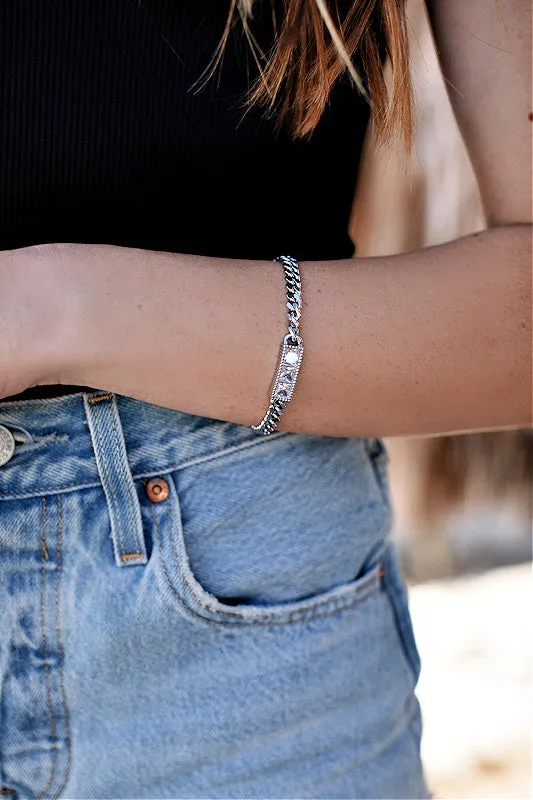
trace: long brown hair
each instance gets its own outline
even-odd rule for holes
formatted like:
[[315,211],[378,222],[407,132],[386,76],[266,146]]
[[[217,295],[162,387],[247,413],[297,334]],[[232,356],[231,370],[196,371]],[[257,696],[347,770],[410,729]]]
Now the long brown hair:
[[[386,140],[395,129],[400,131],[409,148],[412,138],[412,106],[405,0],[353,0],[347,12],[341,16],[336,0],[283,0],[283,14],[276,27],[276,41],[270,53],[264,55],[259,49],[253,36],[252,15],[254,0],[230,0],[230,10],[225,30],[209,71],[214,71],[219,63],[231,29],[239,17],[258,66],[259,77],[251,88],[247,100],[250,105],[260,104],[276,115],[279,121],[288,124],[295,137],[305,137],[314,130],[324,110],[333,86],[343,73],[348,73],[358,88],[369,99],[374,127],[378,141]],[[376,34],[376,19],[381,28],[386,51],[391,67],[390,88],[386,86],[379,44]]]

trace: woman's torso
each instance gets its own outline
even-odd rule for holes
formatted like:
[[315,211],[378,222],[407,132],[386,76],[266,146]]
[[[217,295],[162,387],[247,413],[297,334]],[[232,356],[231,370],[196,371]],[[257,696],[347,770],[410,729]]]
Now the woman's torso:
[[[353,251],[347,228],[361,147],[368,120],[367,104],[346,81],[335,90],[328,110],[311,139],[294,142],[286,130],[276,134],[274,120],[265,120],[261,109],[253,108],[244,117],[242,101],[250,81],[256,74],[254,59],[239,25],[232,32],[221,68],[203,89],[193,88],[211,60],[224,29],[229,4],[218,0],[162,0],[99,2],[80,0],[3,0],[0,9],[0,250],[53,241],[93,242],[226,257],[266,259],[285,251],[306,259],[349,257]],[[271,3],[257,1],[252,29],[265,49],[273,43]]]

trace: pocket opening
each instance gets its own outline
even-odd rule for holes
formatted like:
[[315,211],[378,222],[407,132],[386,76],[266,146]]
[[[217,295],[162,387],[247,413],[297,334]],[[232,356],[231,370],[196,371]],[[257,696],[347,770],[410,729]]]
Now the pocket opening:
[[161,553],[161,568],[156,571],[162,581],[168,575],[173,597],[178,597],[195,615],[213,620],[244,624],[278,619],[292,621],[334,611],[357,602],[380,585],[378,561],[390,533],[390,512],[388,499],[376,477],[374,459],[382,450],[378,441],[372,457],[364,439],[334,439],[293,434],[278,440],[276,448],[268,454],[255,448],[179,470],[164,472],[172,491],[167,501],[150,508],[148,524],[161,540],[160,548],[154,537],[154,550]]
[[374,547],[356,578],[351,581],[303,599],[260,605],[243,603],[241,598],[219,598],[207,591],[197,580],[191,568],[184,541],[178,494],[172,476],[167,476],[171,489],[170,501],[151,508],[158,531],[153,543],[159,548],[163,573],[162,578],[170,590],[170,597],[174,605],[177,597],[182,608],[191,612],[192,618],[219,624],[239,626],[258,625],[276,625],[296,623],[330,615],[352,607],[380,589],[383,574],[382,553],[386,545],[385,540]]

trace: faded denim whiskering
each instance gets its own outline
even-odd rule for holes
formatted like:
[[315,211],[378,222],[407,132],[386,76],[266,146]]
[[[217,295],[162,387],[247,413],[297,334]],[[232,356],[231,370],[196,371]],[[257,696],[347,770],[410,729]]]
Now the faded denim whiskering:
[[[420,712],[413,692],[420,668],[403,587],[389,539],[390,509],[386,480],[386,454],[380,440],[345,439],[281,433],[261,438],[247,427],[180,413],[113,394],[80,394],[62,399],[0,403],[0,423],[16,437],[15,455],[0,470],[0,782],[3,796],[11,798],[346,798],[428,798],[419,758]],[[147,483],[157,477],[165,491],[157,496]]]

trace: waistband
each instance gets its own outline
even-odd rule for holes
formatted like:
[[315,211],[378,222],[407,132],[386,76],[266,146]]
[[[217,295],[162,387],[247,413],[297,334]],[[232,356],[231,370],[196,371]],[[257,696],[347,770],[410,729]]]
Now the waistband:
[[[101,485],[102,466],[97,459],[98,449],[105,450],[109,442],[111,453],[124,451],[133,479],[149,478],[205,461],[232,450],[257,446],[275,438],[300,435],[277,431],[266,439],[246,426],[188,414],[119,395],[103,392],[79,393],[63,397],[21,401],[0,401],[0,425],[8,429],[15,439],[15,452],[11,459],[0,468],[0,500],[8,500],[73,491]],[[95,446],[101,440],[102,448]]]

